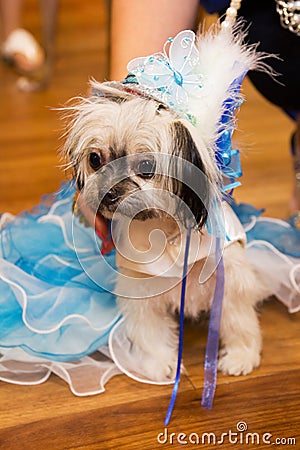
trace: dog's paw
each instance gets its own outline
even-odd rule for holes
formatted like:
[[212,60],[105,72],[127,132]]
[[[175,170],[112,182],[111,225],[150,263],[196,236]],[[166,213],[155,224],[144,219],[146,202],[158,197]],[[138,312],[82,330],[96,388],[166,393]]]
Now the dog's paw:
[[174,379],[175,378],[176,366],[171,362],[168,364],[162,361],[158,361],[150,360],[150,359],[145,362],[144,363],[144,369],[150,379],[154,381],[170,381]]
[[234,375],[232,376],[246,375],[253,371],[260,363],[260,356],[259,352],[253,349],[237,348],[233,348],[231,349],[223,349],[220,353],[218,365],[218,369],[225,375]]
[[142,367],[143,365],[143,371],[148,378],[154,381],[160,382],[171,381],[175,378],[176,370],[176,358],[167,360],[169,361],[158,359],[160,358],[155,358],[154,354],[151,358],[148,354],[143,360]]

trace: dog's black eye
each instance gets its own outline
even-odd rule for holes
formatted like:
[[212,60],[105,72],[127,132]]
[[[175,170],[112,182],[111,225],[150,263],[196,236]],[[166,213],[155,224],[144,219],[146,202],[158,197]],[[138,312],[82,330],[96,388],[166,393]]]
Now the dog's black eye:
[[100,169],[100,168],[102,164],[101,158],[100,154],[95,152],[91,152],[89,155],[89,163],[91,168],[96,171],[96,170]]
[[136,174],[141,177],[144,178],[151,178],[154,176],[155,172],[156,164],[155,166],[155,161],[151,159],[147,159],[140,161],[137,166],[137,170]]

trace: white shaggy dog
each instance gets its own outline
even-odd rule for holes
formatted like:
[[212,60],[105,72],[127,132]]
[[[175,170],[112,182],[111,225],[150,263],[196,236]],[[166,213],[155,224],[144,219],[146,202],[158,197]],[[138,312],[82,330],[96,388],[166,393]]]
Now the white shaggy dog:
[[[116,286],[119,306],[125,320],[126,334],[131,344],[131,352],[134,359],[139,362],[145,376],[158,381],[174,378],[176,368],[178,339],[177,322],[174,316],[179,307],[184,242],[191,217],[193,221],[186,293],[185,314],[197,319],[202,311],[210,311],[215,283],[215,274],[213,270],[199,282],[209,254],[213,252],[208,244],[210,237],[206,226],[211,211],[217,204],[224,223],[223,255],[225,271],[225,283],[220,335],[222,344],[219,359],[219,368],[223,373],[234,375],[247,374],[259,365],[262,342],[256,308],[256,304],[268,296],[268,291],[249,262],[244,249],[245,239],[243,229],[230,207],[221,200],[221,176],[215,160],[215,143],[220,132],[219,123],[224,110],[224,101],[230,96],[237,97],[236,92],[230,92],[233,81],[245,72],[245,68],[256,64],[254,53],[241,45],[240,40],[231,35],[227,39],[209,34],[204,44],[201,38],[196,49],[200,56],[204,95],[190,109],[200,111],[199,127],[195,125],[166,101],[158,99],[148,91],[119,83],[92,83],[93,92],[90,98],[80,100],[70,111],[75,112],[68,134],[64,151],[70,165],[74,170],[81,196],[81,212],[87,207],[94,215],[117,223],[117,232],[113,232],[117,249],[117,262],[120,274]],[[158,229],[166,236],[164,241],[154,237]],[[223,56],[222,49],[227,50],[231,45],[232,51]],[[213,59],[217,51],[218,63]],[[181,86],[175,71],[177,85]],[[214,92],[216,85],[220,91]],[[205,78],[208,82],[205,89]]]

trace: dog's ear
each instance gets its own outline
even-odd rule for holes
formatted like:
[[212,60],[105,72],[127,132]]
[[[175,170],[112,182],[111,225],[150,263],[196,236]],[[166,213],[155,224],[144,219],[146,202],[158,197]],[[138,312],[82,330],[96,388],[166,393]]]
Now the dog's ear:
[[113,101],[119,103],[131,98],[132,98],[132,94],[124,90],[124,85],[121,83],[113,81],[114,82],[106,82],[100,83],[94,80],[90,81],[91,91],[92,97],[106,98],[110,101]]
[[[172,146],[171,153],[172,155],[182,159],[182,164],[180,164],[180,160],[174,159],[174,166],[171,171],[172,177],[173,193],[181,198],[184,203],[189,207],[199,228],[203,226],[206,222],[208,214],[207,210],[209,189],[208,181],[205,170],[204,164],[201,158],[199,150],[196,145],[188,128],[179,120],[171,123]],[[184,164],[184,161],[188,161],[189,164]],[[185,217],[181,218],[185,221]]]
[[94,80],[90,80],[91,91],[92,97],[105,98],[111,101],[119,103],[133,98],[138,96],[138,97],[146,99],[153,101],[157,104],[156,109],[157,114],[160,114],[162,111],[169,110],[168,106],[159,101],[154,99],[151,95],[143,91],[139,86],[134,83],[124,84],[116,81],[106,82],[100,83]]

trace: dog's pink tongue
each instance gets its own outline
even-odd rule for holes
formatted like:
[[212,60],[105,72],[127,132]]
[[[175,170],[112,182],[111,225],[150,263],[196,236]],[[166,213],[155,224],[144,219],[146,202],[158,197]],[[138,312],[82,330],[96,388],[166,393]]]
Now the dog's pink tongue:
[[102,241],[101,254],[105,255],[109,253],[114,247],[114,243],[111,236],[110,229],[110,222],[106,219],[100,214],[95,215],[95,214],[86,204],[83,200],[82,196],[80,196],[78,191],[75,197],[74,204],[77,204],[78,210],[82,213],[88,225],[95,229],[96,233]]
[[105,255],[109,253],[114,247],[114,243],[111,237],[109,222],[109,221],[99,214],[98,214],[95,219],[95,231],[102,241],[101,252],[101,254]]

